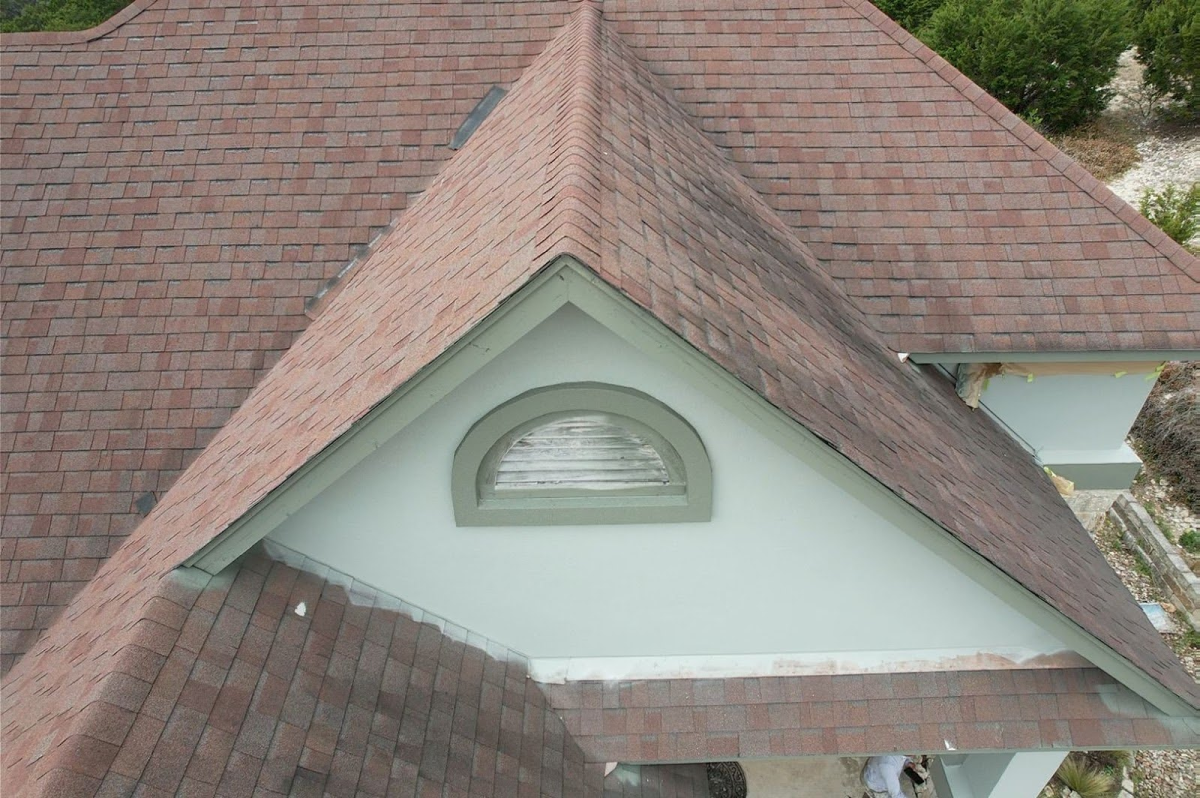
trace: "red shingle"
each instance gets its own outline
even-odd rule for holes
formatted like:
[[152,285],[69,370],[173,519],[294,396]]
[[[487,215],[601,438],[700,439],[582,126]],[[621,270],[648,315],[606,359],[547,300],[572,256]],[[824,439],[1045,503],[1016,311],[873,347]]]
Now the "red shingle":
[[[259,661],[225,657],[219,666],[197,659],[189,685],[215,685],[217,701],[189,702],[187,688],[177,697],[165,723],[146,713],[152,701],[129,697],[129,710],[99,701],[68,720],[76,729],[61,746],[52,741],[60,726],[45,729],[51,740],[42,759],[26,768],[5,771],[6,788],[21,792],[85,776],[95,786],[107,777],[122,777],[125,785],[172,794],[207,784],[229,794],[247,795],[267,789],[285,793],[298,781],[319,779],[333,795],[378,794],[414,789],[420,777],[458,793],[504,780],[505,756],[521,759],[521,771],[511,774],[515,786],[541,785],[549,795],[597,795],[598,780],[589,787],[582,777],[582,757],[536,687],[528,682],[521,662],[507,663],[521,692],[503,705],[503,714],[478,718],[495,732],[489,738],[472,724],[467,734],[452,733],[450,715],[435,708],[442,696],[453,706],[479,692],[484,669],[474,669],[474,681],[455,678],[436,687],[432,711],[417,684],[416,650],[408,649],[405,661],[387,654],[377,666],[366,641],[347,642],[345,658],[330,650],[310,663],[325,684],[347,678],[362,689],[354,699],[345,689],[336,693],[335,704],[318,704],[315,720],[302,728],[288,722],[283,701],[259,702],[250,710],[250,691],[287,690]],[[327,605],[344,608],[348,596],[333,583],[318,583],[321,595],[314,599],[291,568],[256,555],[235,569],[234,581],[254,585],[241,599],[222,584],[224,577],[215,577],[189,612],[208,624],[238,603],[268,599],[262,574],[269,573],[273,584],[290,580],[289,606],[306,599],[314,613]],[[460,652],[443,667],[457,668],[466,647],[440,636],[437,630],[376,604],[369,613],[391,635],[402,634],[437,640],[440,649]],[[387,728],[369,721],[376,708],[406,722]],[[29,761],[31,739],[18,741],[15,757]],[[420,772],[393,765],[408,752]],[[304,620],[306,638],[320,635],[310,617]],[[289,617],[277,619],[270,631],[281,634]],[[303,689],[304,672],[296,672],[291,687]],[[384,703],[384,689],[399,697],[399,703]],[[507,667],[472,648],[473,656]],[[414,746],[404,749],[405,733]],[[237,708],[224,705],[227,695]],[[215,600],[219,613],[208,610]]]
[[[78,152],[45,157],[37,143],[50,139],[5,128],[5,153],[21,166],[5,175],[7,219],[54,216],[37,203],[54,203],[61,217],[102,212],[76,205],[81,188],[123,185],[129,197],[157,199],[155,215],[106,207],[111,226],[95,230],[21,230],[5,237],[4,298],[30,302],[28,318],[5,321],[11,345],[4,363],[30,386],[13,406],[5,399],[5,452],[21,440],[30,470],[9,477],[18,536],[72,540],[77,534],[120,537],[143,491],[159,492],[194,449],[216,435],[128,543],[92,579],[89,563],[57,558],[12,561],[21,592],[5,591],[20,607],[60,606],[84,579],[92,580],[5,688],[5,764],[29,754],[31,731],[68,739],[80,698],[97,685],[170,721],[191,710],[177,703],[187,681],[176,678],[148,698],[123,681],[109,660],[134,640],[144,650],[172,657],[199,647],[197,683],[235,662],[253,611],[240,599],[263,589],[250,572],[228,590],[229,604],[193,608],[180,628],[145,618],[146,603],[171,580],[167,573],[459,338],[556,255],[571,255],[978,552],[1181,696],[1196,690],[1029,458],[984,418],[968,413],[936,376],[901,365],[825,269],[869,292],[883,285],[926,285],[930,320],[944,320],[945,340],[1036,346],[1038,335],[1004,325],[1022,312],[1019,266],[985,252],[1028,244],[1053,263],[1082,269],[1083,243],[1064,228],[1102,225],[1112,210],[1093,208],[1046,160],[1032,160],[1036,188],[1063,220],[1049,226],[1064,242],[1006,241],[994,183],[999,178],[973,161],[955,164],[967,211],[930,210],[946,220],[920,257],[945,245],[933,275],[914,268],[913,219],[887,227],[892,210],[873,205],[882,181],[910,179],[902,163],[925,169],[928,159],[900,159],[893,177],[880,140],[868,130],[838,127],[848,104],[813,96],[814,131],[845,136],[832,168],[803,179],[831,182],[803,196],[833,203],[811,214],[764,184],[768,170],[747,154],[750,140],[786,143],[797,117],[758,118],[714,112],[702,76],[662,47],[684,47],[691,20],[674,24],[659,42],[633,23],[639,15],[616,4],[606,25],[582,13],[530,68],[468,145],[443,170],[243,404],[248,387],[303,324],[302,299],[344,262],[367,228],[387,224],[444,158],[434,131],[449,131],[477,94],[464,88],[449,102],[423,83],[409,115],[382,113],[378,101],[311,120],[312,84],[344,74],[337,44],[243,100],[273,110],[261,118],[232,112],[230,82],[185,50],[179,60],[194,85],[156,64],[136,63],[126,81],[154,81],[152,102],[109,137],[148,159],[149,168],[91,155],[78,127],[108,124],[106,106],[125,94],[97,94],[82,77],[92,52],[118,52],[131,35],[193,26],[152,7],[96,46],[45,52],[11,50],[12,108],[47,103],[47,122]],[[562,17],[540,4],[506,9],[518,33],[497,43],[483,13],[430,24],[429,50],[464,59],[489,47],[501,65],[468,86],[516,75]],[[335,650],[361,647],[364,623],[299,624],[286,615],[265,665],[283,679],[335,660]],[[1142,265],[1136,276],[1104,261],[1093,272],[1145,282],[1143,293],[1177,293],[1183,277],[1162,265],[1174,250],[1138,243],[1144,224],[1123,218],[1096,236]],[[109,390],[100,356],[140,353],[138,369],[160,373],[144,401],[78,403]],[[439,712],[434,688],[442,641],[429,635],[392,641],[390,651],[412,653],[411,702]],[[362,162],[386,177],[375,194],[391,193],[395,205],[342,213],[322,205]],[[890,48],[847,6],[800,8],[772,25],[774,35],[803,36],[805,25],[839,27]],[[1116,325],[1086,309],[1098,296],[1072,292],[1060,339],[1103,349]],[[1151,336],[1134,324],[1123,346],[1196,345],[1187,308]],[[913,67],[922,96],[898,118],[957,102],[970,126],[982,120],[941,82]],[[964,331],[961,278],[982,279],[977,295],[1006,299],[988,306],[989,336]],[[839,274],[838,263],[875,263],[857,248],[893,248],[907,279]],[[222,13],[212,47],[250,47],[271,30],[239,31],[238,13]],[[496,791],[516,777],[519,747],[505,754],[504,705],[488,716],[503,754],[498,758]],[[750,78],[760,61],[744,58],[735,41],[702,57]],[[296,213],[272,225],[245,206],[289,197]],[[378,136],[359,153],[338,120],[366,118]],[[3,641],[18,652],[49,619],[36,612]],[[142,471],[105,467],[91,452],[125,451]],[[76,434],[77,469],[46,435]],[[758,700],[782,703],[784,682],[754,682]],[[719,140],[763,194],[754,190],[687,115]],[[262,136],[201,149],[188,136]],[[991,143],[984,165],[1011,163],[1014,147]],[[825,64],[864,57],[860,45],[823,52]],[[164,732],[159,744],[181,757],[191,736]],[[305,749],[300,761],[321,769],[334,763],[327,750]],[[625,32],[662,76],[660,80],[617,37]],[[100,286],[101,297],[65,299],[74,285]],[[1007,115],[992,107],[992,117],[1046,149]],[[298,578],[293,590],[319,599],[317,580]],[[1046,574],[1045,562],[1072,561],[1070,576]],[[369,23],[382,31],[396,4],[382,6]],[[669,686],[658,706],[669,707],[690,685]],[[325,695],[348,701],[349,691],[334,676]],[[201,356],[223,348],[234,352],[234,380],[227,361]],[[171,299],[151,314],[140,314],[140,300]],[[888,55],[876,76],[912,59]],[[350,88],[315,89],[321,97],[349,97]],[[308,264],[310,274],[282,272],[279,264]],[[322,155],[311,160],[280,156],[287,149]],[[334,39],[358,23],[338,17]],[[736,116],[737,133],[712,128]],[[450,761],[428,760],[438,779]],[[56,63],[77,83],[52,78]],[[667,751],[692,742],[665,737]],[[789,229],[762,196],[797,226]]]
[[[1061,687],[1047,693],[1036,685],[1050,683],[1034,677],[1047,671],[953,671],[932,673],[781,677],[784,694],[796,697],[782,703],[760,704],[732,701],[705,708],[704,734],[671,726],[621,733],[589,726],[582,698],[599,683],[590,682],[543,686],[548,699],[590,760],[617,756],[624,761],[656,761],[668,757],[661,750],[708,746],[714,741],[723,758],[816,755],[854,756],[897,750],[940,752],[948,744],[963,749],[1160,745],[1185,745],[1196,738],[1193,731],[1161,715],[1101,671],[1091,668],[1084,670],[1048,671],[1063,676]],[[644,711],[650,697],[645,689],[657,682],[624,681],[603,686],[619,688],[620,705],[603,711],[614,719],[605,725],[615,727],[623,715],[627,726]],[[874,699],[866,696],[886,692],[898,680],[926,678],[937,687],[928,698],[917,700]],[[968,682],[1006,685],[1003,693],[978,697],[973,703],[982,712],[958,711],[973,699],[959,698]],[[812,699],[806,681],[829,682],[849,699],[831,702]],[[754,695],[753,679],[723,679],[725,695]],[[1075,704],[1088,696],[1076,691],[1085,682],[1104,689],[1112,701]],[[1057,699],[1062,709],[1050,723],[1039,719],[1041,704]],[[660,710],[666,716],[691,716],[692,707],[671,705]],[[1140,717],[1141,712],[1154,713],[1155,721]]]
[[[4,452],[52,452],[29,472],[10,464],[5,514],[7,534],[67,539],[84,531],[119,541],[136,524],[135,499],[164,491],[306,322],[302,304],[400,211],[440,167],[451,130],[490,85],[514,80],[572,5],[563,2],[477,5],[461,16],[436,3],[357,5],[354,16],[326,3],[305,24],[228,5],[215,22],[206,3],[165,12],[141,1],[91,32],[5,37],[4,219],[5,383]],[[1019,121],[866,3],[757,2],[683,10],[613,1],[602,4],[607,17],[851,294],[897,350],[1196,348],[1200,317],[1195,261]],[[1153,314],[1120,318],[1106,288],[1072,281],[1081,270],[1126,279],[1129,294],[1164,305]],[[993,297],[1003,275],[1015,275],[1003,296],[1035,302],[1034,308],[989,304],[928,313],[923,304],[974,281],[971,295]],[[16,612],[6,627],[0,667],[6,670],[46,623]],[[53,611],[87,579],[34,568],[16,572],[21,584],[64,587],[42,605]],[[100,462],[60,467],[51,463],[71,434]],[[244,53],[267,54],[275,72],[267,79]],[[626,277],[619,287],[646,305],[645,287]],[[41,468],[66,473],[62,483],[26,479]],[[312,45],[317,31],[334,45]]]

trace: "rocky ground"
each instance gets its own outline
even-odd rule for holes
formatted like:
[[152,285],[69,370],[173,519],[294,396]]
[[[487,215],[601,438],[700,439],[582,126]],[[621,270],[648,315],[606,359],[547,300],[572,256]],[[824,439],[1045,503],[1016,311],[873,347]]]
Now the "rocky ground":
[[[1200,180],[1200,131],[1156,124],[1152,115],[1152,105],[1142,86],[1140,67],[1130,50],[1122,56],[1121,67],[1112,87],[1117,91],[1108,113],[1124,121],[1133,132],[1141,162],[1108,183],[1114,192],[1136,207],[1146,189],[1159,190],[1171,183],[1187,186]],[[1136,751],[1133,768],[1136,798],[1196,798],[1200,793],[1200,751],[1194,750]],[[1150,578],[1148,568],[1123,547],[1111,521],[1100,526],[1094,537],[1109,562],[1139,602],[1167,600]],[[1200,518],[1181,505],[1171,501],[1162,482],[1148,474],[1135,485],[1134,493],[1173,539],[1189,529],[1200,529]],[[1189,673],[1200,681],[1200,640],[1196,634],[1184,632],[1163,636],[1178,654]]]
[[1200,180],[1200,133],[1195,126],[1182,126],[1165,123],[1154,117],[1155,103],[1145,90],[1142,81],[1142,66],[1135,60],[1132,49],[1122,55],[1118,74],[1111,85],[1115,92],[1105,116],[1112,127],[1125,130],[1133,140],[1141,161],[1109,182],[1109,187],[1120,197],[1136,207],[1147,189],[1157,191],[1172,183],[1187,187]]
[[[1133,771],[1136,798],[1195,798],[1200,792],[1200,750],[1166,750],[1162,751],[1139,751],[1135,753]],[[1121,545],[1119,534],[1110,520],[1102,525],[1094,537],[1110,564],[1139,602],[1164,602],[1166,598],[1150,578],[1148,567]],[[1200,678],[1200,645],[1194,636],[1182,631],[1176,634],[1163,634],[1166,640],[1179,655],[1185,667],[1194,678]],[[1181,629],[1187,628],[1181,623]]]
[[1176,502],[1170,497],[1168,487],[1164,481],[1145,473],[1135,482],[1132,492],[1141,504],[1146,508],[1160,528],[1172,541],[1177,541],[1180,535],[1187,531],[1200,530],[1200,516],[1190,511],[1188,507]]

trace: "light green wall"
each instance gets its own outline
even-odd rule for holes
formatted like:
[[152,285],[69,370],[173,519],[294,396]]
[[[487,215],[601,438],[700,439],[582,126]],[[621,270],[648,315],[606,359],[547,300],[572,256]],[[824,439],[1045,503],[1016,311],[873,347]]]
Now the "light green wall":
[[1037,798],[1067,755],[1061,751],[1024,751],[1013,753],[972,753],[964,755],[947,754],[933,758],[930,769],[939,798]]
[[1030,446],[1041,461],[1063,476],[1075,481],[1079,488],[1127,488],[1140,468],[1140,461],[1124,440],[1154,384],[1145,374],[1128,374],[1121,377],[1087,374],[1040,376],[1030,382],[1023,376],[1007,375],[990,379],[981,403],[993,413],[1021,440]]
[[[885,658],[909,661],[930,651],[1051,653],[1064,648],[1060,642],[805,463],[733,415],[690,379],[668,370],[569,306],[496,358],[275,530],[270,538],[531,657],[699,656],[780,652],[883,652]],[[453,452],[469,428],[495,406],[532,388],[571,380],[624,384],[658,398],[694,426],[709,452],[714,470],[712,522],[621,526],[455,527],[449,481]]]

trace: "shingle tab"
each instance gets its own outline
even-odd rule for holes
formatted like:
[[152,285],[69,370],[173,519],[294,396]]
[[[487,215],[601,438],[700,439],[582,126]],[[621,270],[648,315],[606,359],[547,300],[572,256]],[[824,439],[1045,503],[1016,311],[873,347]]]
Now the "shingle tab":
[[[641,768],[639,780],[605,777],[599,763],[810,755],[858,755],[883,751],[1056,746],[1156,746],[1186,744],[1195,737],[1097,669],[999,671],[539,684],[528,678],[525,661],[516,655],[492,656],[400,611],[401,602],[382,593],[356,594],[345,574],[302,572],[257,550],[205,585],[175,574],[162,582],[154,600],[175,607],[186,629],[196,624],[211,631],[196,653],[177,629],[164,639],[166,654],[138,671],[156,687],[129,694],[108,685],[126,676],[131,660],[126,655],[60,738],[61,729],[47,729],[52,741],[34,767],[42,794],[88,794],[107,789],[168,795],[194,791],[232,795],[406,795],[426,786],[440,794],[703,798],[709,793],[703,765]],[[231,610],[252,616],[231,641],[215,633],[218,620]],[[10,771],[5,786],[33,795],[32,773]],[[273,652],[297,648],[307,653],[285,664]],[[167,704],[156,700],[165,681],[174,682]],[[927,681],[923,699],[890,697],[912,693]],[[15,754],[28,762],[27,738]]]
[[[452,131],[490,87],[513,82],[575,5],[568,1],[453,4],[440,2],[286,4],[266,10],[235,3],[182,3],[170,9],[140,0],[92,32],[6,35],[2,135],[4,391],[0,444],[5,460],[1,670],[6,671],[137,523],[137,498],[165,492],[307,322],[304,306],[406,208],[446,160]],[[915,40],[861,0],[755,0],[749,3],[658,4],[609,0],[601,5],[612,25],[850,294],[895,350],[1023,351],[1200,347],[1197,261]]]
[[0,633],[0,669],[5,672],[138,522],[146,493],[162,495],[308,322],[303,304],[401,213],[452,153],[446,146],[455,128],[492,85],[513,82],[566,18],[569,3],[290,3],[259,9],[232,1],[171,7],[140,0],[91,33],[5,34],[4,39],[0,198],[4,356],[1,448],[4,459],[3,629]]
[[[690,746],[703,744],[705,759],[813,756],[861,756],[893,751],[936,752],[977,748],[1052,748],[1193,746],[1197,731],[1179,720],[1167,718],[1098,669],[961,671],[895,674],[860,674],[713,679],[673,679],[666,691],[655,692],[661,681],[575,682],[541,688],[589,761],[651,762],[690,757]],[[921,697],[899,698],[918,683],[927,682],[930,689]],[[597,711],[587,707],[611,695],[612,707]],[[603,712],[603,726],[593,721],[595,712]],[[707,699],[698,700],[702,685]]]
[[[177,632],[168,645],[167,661],[183,659],[182,686],[164,724],[145,692],[126,709],[115,705],[111,693],[96,697],[76,718],[72,732],[38,763],[48,773],[41,785],[74,782],[72,795],[92,792],[103,783],[172,794],[193,789],[232,795],[286,795],[308,787],[334,796],[412,794],[421,783],[458,795],[600,795],[600,778],[586,776],[583,756],[536,685],[524,677],[524,662],[496,660],[398,612],[377,597],[364,607],[346,589],[255,553],[176,605],[186,617],[208,625],[239,603],[266,614],[255,627],[241,627],[234,644],[211,633],[196,658],[182,650]],[[310,654],[282,669],[247,647],[251,628],[263,629],[265,648],[290,647],[293,638]],[[304,617],[275,612],[273,595],[283,595],[290,609],[304,599],[312,611]],[[437,657],[423,662],[418,650],[395,642],[418,637],[428,640]],[[8,771],[6,788],[23,794],[33,784],[28,774]],[[495,684],[496,705],[485,699],[489,671],[513,674]],[[343,624],[324,628],[317,619],[330,606]],[[269,593],[268,583],[282,581],[292,586],[286,594]],[[288,709],[307,697],[310,710],[299,715]],[[520,770],[509,774],[506,762],[522,762]]]
[[[261,771],[262,741],[247,731],[244,686],[221,693],[219,677],[244,653],[292,684],[280,711],[306,732],[297,774],[350,780],[357,764],[336,757],[354,680],[334,679],[324,697],[300,674],[315,658],[339,669],[338,646],[358,651],[367,622],[323,599],[333,589],[310,575],[266,577],[295,583],[264,605],[281,613],[279,597],[296,592],[325,607],[310,623],[324,631],[314,637],[292,616],[256,616],[254,571],[200,593],[186,619],[149,613],[153,599],[175,583],[168,573],[459,338],[558,255],[571,255],[853,462],[1150,675],[1195,703],[1197,691],[1040,472],[1002,431],[965,409],[935,373],[902,365],[814,254],[689,117],[685,107],[594,12],[583,12],[559,35],[333,298],[111,559],[68,572],[52,540],[29,568],[7,559],[6,593],[31,608],[60,606],[86,580],[77,599],[4,683],[4,763],[38,777],[54,764],[45,747],[79,737],[80,711],[99,699],[164,724],[131,726],[168,761],[203,743],[215,752],[225,745],[214,732],[206,744],[199,718],[212,718],[234,737],[232,778],[248,781]],[[140,439],[141,411],[60,409],[28,422],[84,433],[71,459],[52,442],[16,480],[22,487],[6,507],[69,526],[130,512],[134,493],[91,453],[108,450],[122,428],[134,447],[165,447],[182,455],[197,446],[188,396],[190,365],[180,365],[177,380],[151,389],[167,404],[155,411],[163,432]],[[408,683],[425,717],[402,715],[396,740],[404,775],[431,785],[453,777],[454,716],[435,699],[440,643],[420,631],[391,642],[409,648],[426,675]],[[212,273],[198,271],[160,312],[185,328],[210,314],[192,302]],[[110,334],[118,355],[128,349],[118,315],[65,324],[83,341]],[[40,266],[7,261],[5,291],[48,284]],[[148,234],[150,243],[187,258],[170,236],[203,237],[207,224],[167,228]],[[706,739],[682,738],[674,744],[715,757],[735,746],[731,731]],[[246,192],[240,169],[197,166],[230,197]],[[211,355],[204,334],[162,325],[164,342],[201,335],[182,362]],[[436,714],[435,737],[451,746],[425,760],[416,729]],[[522,760],[499,757],[495,792],[508,795]],[[104,243],[71,231],[63,241],[82,236],[72,258],[107,257]],[[42,495],[79,499],[77,509],[37,516]],[[36,348],[49,332],[31,306],[22,339]],[[868,744],[848,725],[828,744],[846,750]],[[975,740],[1003,733],[994,722],[971,720]],[[157,5],[137,16],[137,25],[192,25],[151,15]],[[17,64],[13,73],[43,82],[55,73]],[[90,743],[78,750],[95,764],[112,753]],[[504,706],[488,704],[502,722],[488,739],[518,732],[504,725]],[[279,620],[276,644],[250,636]],[[75,543],[83,526],[55,535],[27,534]],[[472,29],[484,40],[494,34],[460,21],[436,30]],[[172,368],[173,354],[152,357],[150,369]],[[756,690],[783,695],[784,684],[764,680]],[[326,229],[318,216],[304,216],[295,226]],[[162,660],[160,676],[149,682],[144,664]],[[81,381],[106,377],[88,360]],[[1058,725],[1041,733],[1064,738],[1076,729]],[[512,63],[528,59],[530,46],[523,38]],[[502,672],[490,683],[502,692],[511,680]],[[424,120],[441,119],[434,106],[421,106]],[[355,632],[342,639],[331,632],[341,623]],[[221,248],[209,251],[209,264],[224,262]],[[311,246],[297,255],[298,263],[314,260]],[[27,613],[30,630],[48,621]],[[340,191],[326,182],[320,201]],[[162,780],[199,778],[169,771]],[[267,277],[237,273],[255,286]],[[46,396],[76,396],[55,386]],[[78,290],[110,285],[96,278]],[[383,169],[388,152],[371,152]],[[420,187],[391,177],[387,185]],[[48,359],[49,374],[65,367]],[[537,17],[548,31],[556,19]]]
[[[910,352],[1023,352],[1200,348],[1200,262],[1084,170],[866,0],[769,1],[750,3],[708,3],[674,9],[638,2],[606,2],[604,14],[766,200],[798,234],[861,307],[894,350]],[[1128,297],[1131,304],[1110,302],[1113,295]]]

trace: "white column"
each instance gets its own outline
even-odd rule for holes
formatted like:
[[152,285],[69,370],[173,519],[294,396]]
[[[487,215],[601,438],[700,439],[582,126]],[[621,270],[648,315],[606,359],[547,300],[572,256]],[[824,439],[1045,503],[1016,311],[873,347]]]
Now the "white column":
[[943,755],[932,759],[930,769],[939,798],[1035,798],[1048,782],[1066,756],[1066,752],[1048,751],[1030,751],[1013,753],[979,753],[960,755]]

